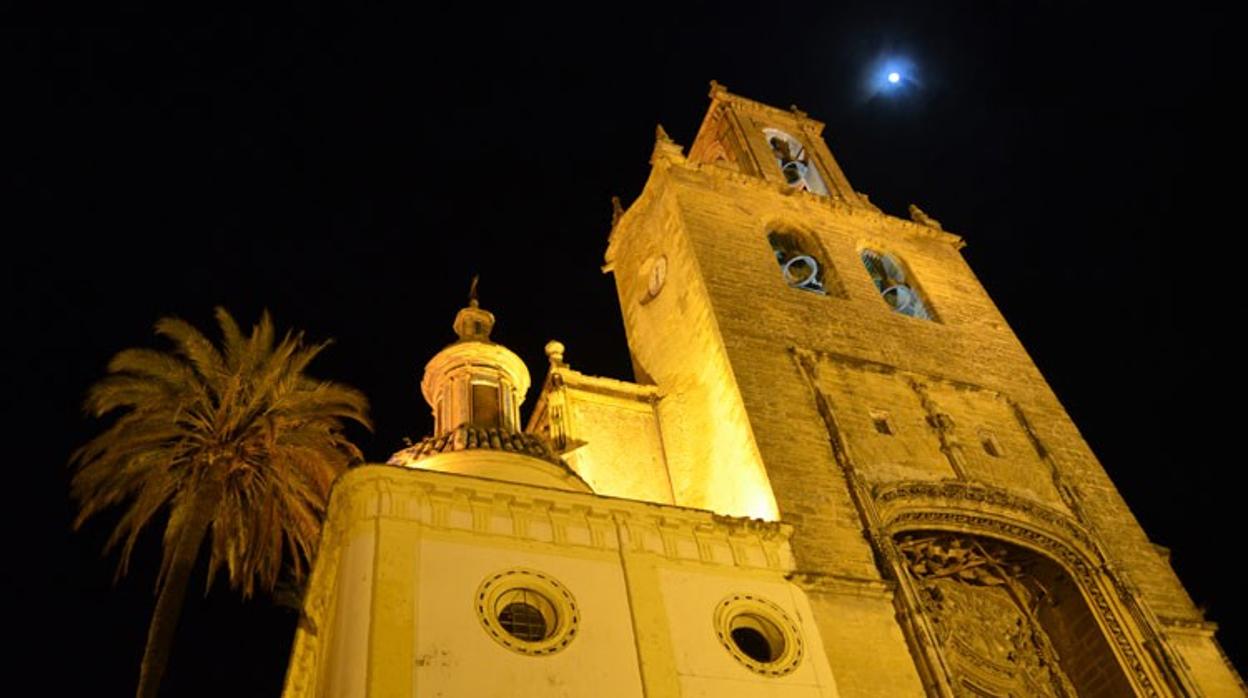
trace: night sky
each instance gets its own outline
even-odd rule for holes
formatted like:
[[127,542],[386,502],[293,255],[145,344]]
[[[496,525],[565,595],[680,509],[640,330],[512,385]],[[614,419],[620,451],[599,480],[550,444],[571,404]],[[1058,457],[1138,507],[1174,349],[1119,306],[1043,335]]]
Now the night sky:
[[[763,103],[800,107],[827,124],[826,139],[853,186],[894,216],[914,202],[968,242],[965,255],[1155,542],[1173,549],[1173,565],[1239,667],[1248,666],[1248,622],[1240,579],[1225,563],[1240,533],[1239,465],[1225,447],[1242,432],[1237,409],[1221,406],[1240,370],[1232,330],[1243,287],[1224,238],[1242,226],[1227,168],[1236,112],[1220,104],[1232,93],[1230,19],[1187,2],[1153,15],[1052,3],[941,3],[919,4],[695,5],[646,7],[624,3],[554,12],[524,3],[502,12],[469,2],[344,12],[283,7],[268,14],[212,14],[139,7],[34,16],[1,9],[7,120],[0,160],[7,335],[4,345],[9,479],[3,588],[18,671],[48,666],[44,695],[132,696],[153,598],[160,534],[153,528],[141,543],[129,577],[113,585],[114,557],[99,554],[114,516],[72,532],[67,456],[106,424],[82,415],[81,398],[115,352],[130,346],[165,347],[151,332],[156,318],[173,313],[214,332],[212,308],[222,304],[248,325],[267,307],[280,326],[335,340],[310,372],[359,387],[372,401],[376,432],[352,431],[369,460],[379,461],[432,426],[417,385],[425,361],[453,338],[449,323],[478,272],[482,304],[499,318],[494,337],[524,357],[540,385],[547,339],[563,340],[572,367],[597,375],[632,378],[612,277],[600,273],[614,194],[631,203],[645,181],[656,122],[688,147],[707,106],[710,79]],[[167,696],[276,696],[285,671],[296,615],[262,598],[243,603],[220,579],[205,600],[201,568],[185,609],[164,691]],[[914,64],[900,92],[874,96],[866,86],[876,62],[893,56]]]

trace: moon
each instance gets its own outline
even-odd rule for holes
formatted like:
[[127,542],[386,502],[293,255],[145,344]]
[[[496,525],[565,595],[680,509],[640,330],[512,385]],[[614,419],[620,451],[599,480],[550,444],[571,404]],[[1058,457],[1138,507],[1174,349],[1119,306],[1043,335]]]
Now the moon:
[[881,52],[863,66],[860,87],[860,99],[864,103],[876,98],[883,98],[900,102],[905,100],[908,96],[921,92],[924,88],[923,71],[916,61],[907,55],[891,52]]

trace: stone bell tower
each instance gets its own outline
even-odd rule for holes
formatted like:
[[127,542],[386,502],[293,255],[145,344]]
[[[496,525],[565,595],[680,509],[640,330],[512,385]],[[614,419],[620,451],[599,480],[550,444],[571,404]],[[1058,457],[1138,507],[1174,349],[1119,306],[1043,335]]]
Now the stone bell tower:
[[795,580],[809,596],[830,665],[843,695],[1239,695],[1243,685],[1158,547],[1149,540],[1038,370],[959,252],[964,240],[912,205],[909,221],[884,214],[850,186],[821,136],[824,126],[795,107],[785,111],[748,100],[712,82],[710,108],[687,155],[659,128],[648,182],[638,199],[613,224],[606,260],[617,287],[638,382],[655,386],[675,503],[733,515],[781,520],[794,526]]

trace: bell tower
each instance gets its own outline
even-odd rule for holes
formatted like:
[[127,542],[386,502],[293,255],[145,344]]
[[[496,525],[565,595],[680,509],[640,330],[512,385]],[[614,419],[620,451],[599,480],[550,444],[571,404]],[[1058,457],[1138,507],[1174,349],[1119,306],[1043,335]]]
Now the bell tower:
[[852,188],[822,138],[823,125],[795,107],[786,111],[748,100],[712,82],[710,108],[687,155],[659,126],[649,180],[638,199],[613,222],[604,268],[614,275],[638,383],[654,387],[674,504],[792,524],[796,570],[790,576],[810,598],[825,653],[843,695],[1233,695],[1244,687],[1168,563],[1166,552],[1151,543],[1060,403],[960,253],[964,241],[913,205],[906,220],[883,213]]

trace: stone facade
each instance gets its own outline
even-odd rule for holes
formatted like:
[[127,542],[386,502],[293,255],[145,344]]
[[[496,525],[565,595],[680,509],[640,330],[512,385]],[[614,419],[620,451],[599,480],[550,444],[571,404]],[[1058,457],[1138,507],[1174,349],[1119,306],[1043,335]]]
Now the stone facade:
[[1244,685],[1161,553],[1148,539],[1063,408],[960,254],[961,240],[914,206],[908,221],[883,214],[852,189],[820,136],[823,125],[797,110],[778,110],[737,96],[713,83],[710,110],[688,154],[658,130],[650,177],[640,197],[614,219],[605,261],[616,282],[637,382],[587,376],[569,366],[557,341],[548,345],[549,369],[526,428],[518,427],[528,369],[488,337],[494,318],[472,302],[455,322],[460,339],[430,361],[423,386],[435,415],[435,434],[385,465],[356,469],[337,483],[287,681],[287,696],[680,696],[1245,695]]

